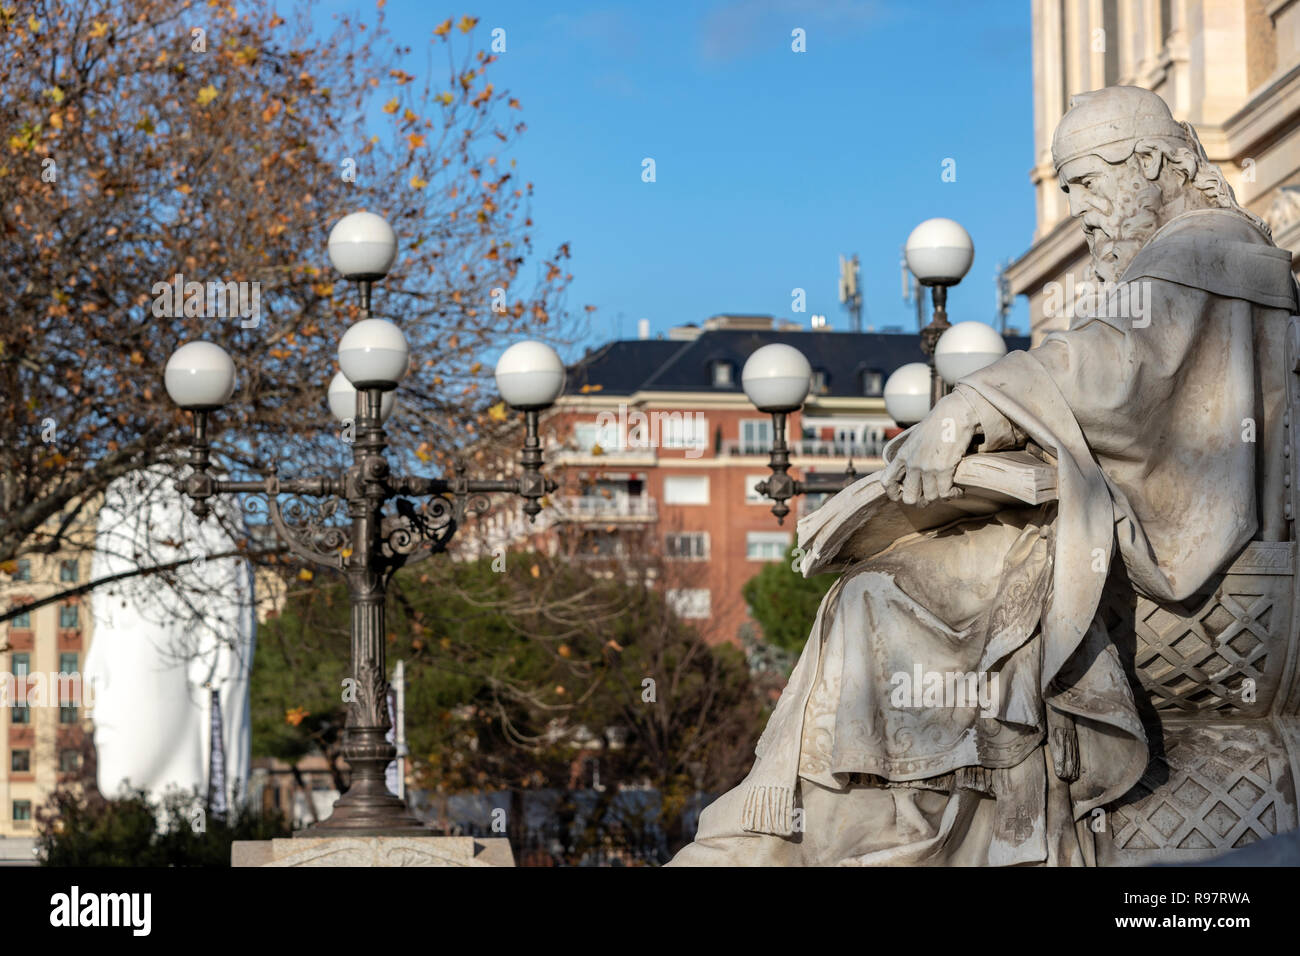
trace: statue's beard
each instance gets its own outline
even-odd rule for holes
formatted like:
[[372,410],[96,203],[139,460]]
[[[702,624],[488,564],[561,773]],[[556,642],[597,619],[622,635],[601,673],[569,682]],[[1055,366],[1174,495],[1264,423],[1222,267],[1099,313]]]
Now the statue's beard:
[[1108,282],[1117,282],[1138,252],[1156,230],[1163,201],[1160,188],[1156,183],[1144,181],[1133,191],[1121,189],[1114,202],[1112,215],[1106,217],[1090,212],[1083,216],[1085,235],[1092,258],[1092,270],[1099,279]]

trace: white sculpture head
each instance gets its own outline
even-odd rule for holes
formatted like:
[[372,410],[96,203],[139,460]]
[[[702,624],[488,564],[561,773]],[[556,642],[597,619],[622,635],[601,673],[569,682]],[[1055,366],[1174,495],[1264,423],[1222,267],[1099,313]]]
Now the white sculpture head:
[[1069,196],[1071,215],[1081,220],[1092,257],[1092,268],[1099,279],[1117,282],[1140,249],[1160,227],[1176,216],[1195,209],[1228,208],[1246,217],[1271,238],[1265,223],[1242,208],[1217,167],[1209,161],[1192,126],[1175,120],[1161,96],[1137,87],[1115,86],[1075,95],[1053,138],[1052,151],[1061,187]]

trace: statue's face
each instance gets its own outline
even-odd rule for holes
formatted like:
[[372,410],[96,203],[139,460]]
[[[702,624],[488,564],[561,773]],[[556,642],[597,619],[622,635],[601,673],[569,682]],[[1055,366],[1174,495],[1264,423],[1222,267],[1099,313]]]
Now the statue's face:
[[1157,229],[1162,199],[1159,185],[1145,177],[1134,159],[1114,164],[1094,155],[1087,155],[1065,163],[1058,172],[1062,186],[1067,191],[1072,216],[1081,220],[1092,257],[1093,268],[1099,278],[1111,282],[1117,281],[1139,250]]

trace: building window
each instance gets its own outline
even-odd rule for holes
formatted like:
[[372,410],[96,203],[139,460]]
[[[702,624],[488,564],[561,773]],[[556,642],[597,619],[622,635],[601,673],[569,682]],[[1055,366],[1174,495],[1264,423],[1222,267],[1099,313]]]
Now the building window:
[[726,361],[716,361],[712,363],[711,373],[712,383],[714,387],[724,387],[728,388],[733,387],[734,382],[733,373],[733,367],[731,363]]
[[31,821],[31,800],[14,800],[12,803],[12,818],[15,823]]
[[26,749],[16,749],[11,752],[11,772],[18,773],[26,773],[30,772],[30,750]]
[[766,456],[771,449],[773,441],[772,424],[770,418],[742,420],[741,425],[741,453],[745,454]]
[[74,652],[66,652],[59,655],[59,672],[62,674],[76,674],[78,666],[78,654]]
[[709,546],[708,532],[693,532],[691,533],[676,533],[666,535],[666,550],[668,558],[684,560],[704,560],[708,558]]
[[770,504],[772,500],[755,490],[755,486],[768,479],[771,475],[757,474],[750,474],[745,477],[745,502],[748,504]]
[[666,594],[669,605],[678,616],[684,619],[705,619],[711,616],[711,592],[705,588],[694,588],[690,589],[669,589]]
[[709,476],[673,475],[664,477],[664,500],[666,504],[687,505],[707,505],[709,501]]
[[78,771],[81,767],[82,760],[80,751],[73,749],[64,749],[60,751],[59,760],[59,768],[60,772],[68,773]]
[[75,583],[78,579],[78,563],[76,559],[67,559],[60,562],[59,578],[60,582],[69,583]]
[[618,423],[607,420],[601,423],[593,422],[576,422],[573,428],[573,441],[579,451],[590,452],[597,447],[603,452],[624,451],[624,443],[620,438]]
[[829,376],[826,371],[818,369],[812,372],[810,390],[812,394],[817,395],[826,394],[829,390]]
[[13,653],[11,661],[11,665],[14,682],[15,701],[19,703],[11,709],[11,724],[29,724],[31,719],[30,710],[25,704],[27,697],[27,679],[30,672],[30,656],[26,653]]
[[16,581],[29,582],[31,579],[31,564],[29,559],[19,559],[17,562],[17,568],[13,576],[12,580]]
[[869,397],[881,396],[883,390],[884,376],[882,371],[874,369],[868,369],[861,372],[862,388],[862,395]]
[[75,604],[60,605],[59,612],[59,627],[65,629],[74,629],[78,627],[79,615],[79,606]]
[[790,540],[788,532],[774,532],[760,531],[758,532],[748,532],[746,538],[746,555],[748,560],[775,561],[783,560],[789,547]]
[[59,709],[59,720],[60,724],[75,724],[78,720],[78,706],[74,703],[61,705]]
[[10,628],[18,630],[29,630],[31,627],[31,622],[30,611],[26,611],[14,616],[10,621]]
[[704,450],[708,444],[708,432],[707,419],[702,413],[682,412],[654,413],[659,416],[657,420],[652,419],[651,428],[658,424],[660,448],[675,449],[683,448]]

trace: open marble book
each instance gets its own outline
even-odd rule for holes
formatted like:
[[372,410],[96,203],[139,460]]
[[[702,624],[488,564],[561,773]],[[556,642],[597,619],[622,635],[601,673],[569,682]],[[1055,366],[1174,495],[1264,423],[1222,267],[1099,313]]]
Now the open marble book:
[[[963,489],[963,496],[932,503],[922,509],[889,499],[880,482],[882,470],[863,477],[841,491],[798,522],[798,546],[802,552],[800,568],[805,576],[839,569],[882,551],[904,536],[938,527],[966,517],[991,514],[1003,508],[1040,504],[1057,498],[1055,465],[1046,454],[1037,449],[971,454],[959,461],[953,483]],[[886,461],[891,460],[903,434],[891,441],[883,454]]]

